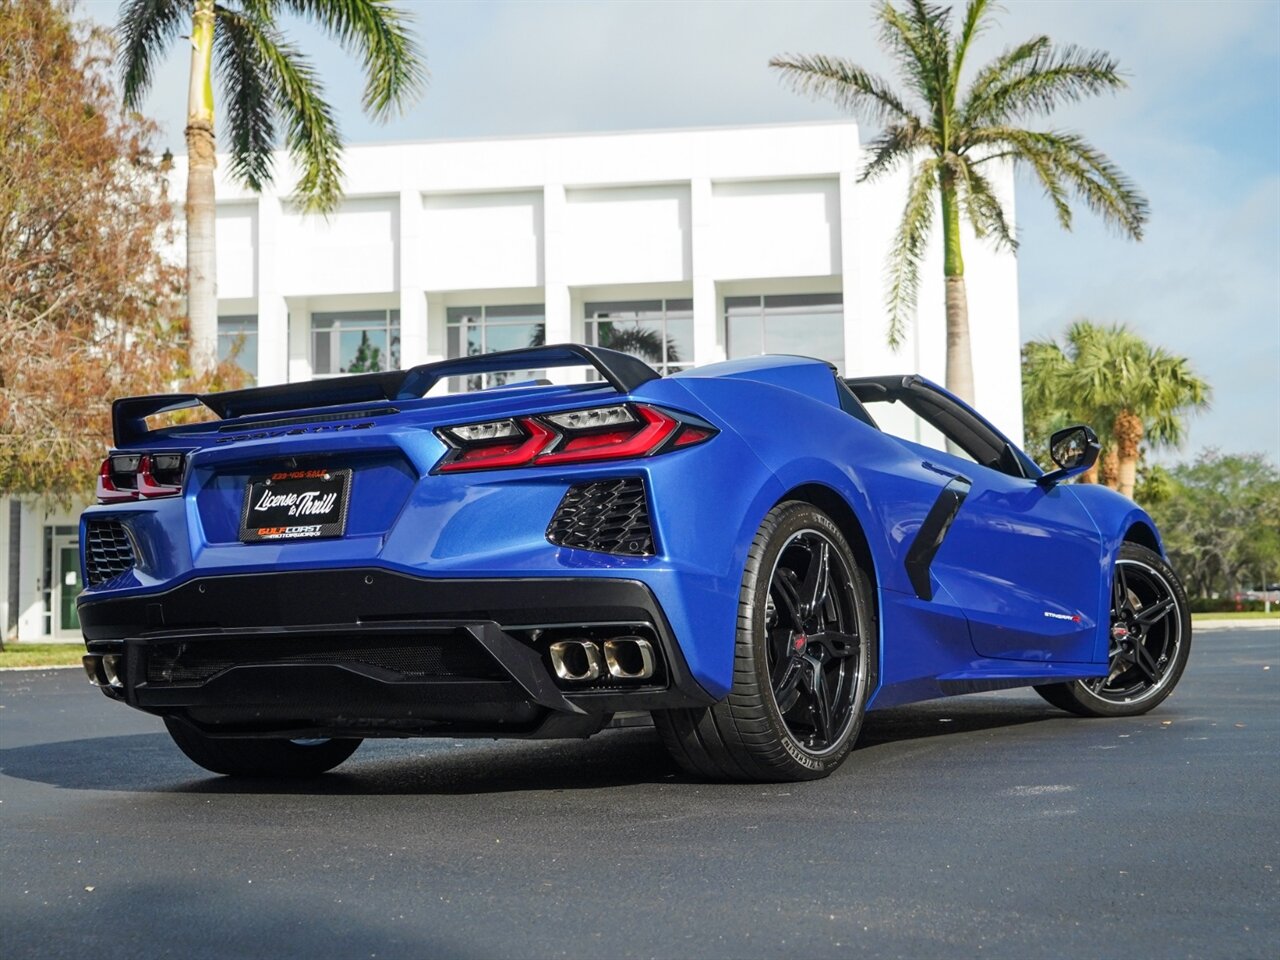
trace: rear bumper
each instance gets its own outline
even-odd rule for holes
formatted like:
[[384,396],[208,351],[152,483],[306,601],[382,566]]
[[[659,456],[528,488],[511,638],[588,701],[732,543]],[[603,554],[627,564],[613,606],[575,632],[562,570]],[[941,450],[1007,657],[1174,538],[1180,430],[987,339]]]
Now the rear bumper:
[[[78,610],[90,657],[118,656],[119,687],[103,687],[109,694],[147,712],[183,717],[207,731],[233,735],[433,735],[573,736],[593,733],[615,711],[661,709],[710,703],[714,699],[693,679],[664,613],[648,586],[638,580],[603,578],[432,579],[371,567],[200,577],[163,592],[82,602]],[[633,634],[649,636],[662,661],[652,680],[630,683],[607,680],[587,688],[555,677],[546,650],[555,639]]]

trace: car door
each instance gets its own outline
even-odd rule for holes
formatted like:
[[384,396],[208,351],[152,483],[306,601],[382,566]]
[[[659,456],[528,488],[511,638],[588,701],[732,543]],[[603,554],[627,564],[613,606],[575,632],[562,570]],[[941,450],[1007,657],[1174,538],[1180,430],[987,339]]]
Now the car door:
[[940,479],[937,501],[926,517],[906,559],[918,592],[941,591],[966,614],[975,651],[985,657],[1030,661],[1091,662],[1099,619],[1101,537],[1084,508],[1068,487],[1041,488],[1031,475],[1035,468],[994,427],[927,381],[908,377],[896,398],[934,431],[936,449],[918,439],[905,442]]

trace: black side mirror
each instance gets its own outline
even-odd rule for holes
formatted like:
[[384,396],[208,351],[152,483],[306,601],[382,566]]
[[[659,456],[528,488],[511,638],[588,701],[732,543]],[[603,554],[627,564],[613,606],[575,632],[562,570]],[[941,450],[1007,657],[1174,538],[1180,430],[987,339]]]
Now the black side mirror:
[[1037,482],[1046,489],[1089,470],[1096,462],[1100,452],[1100,444],[1095,432],[1087,425],[1075,425],[1055,432],[1051,437],[1049,445],[1051,457],[1059,469],[1041,476]]

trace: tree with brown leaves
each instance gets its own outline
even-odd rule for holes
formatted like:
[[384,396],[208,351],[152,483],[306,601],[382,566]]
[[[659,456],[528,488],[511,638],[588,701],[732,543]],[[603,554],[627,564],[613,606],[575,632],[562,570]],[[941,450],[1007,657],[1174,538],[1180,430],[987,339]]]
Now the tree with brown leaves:
[[[110,403],[117,396],[169,391],[187,385],[185,320],[181,312],[182,270],[165,254],[174,242],[171,209],[165,197],[167,162],[151,152],[154,124],[135,113],[123,110],[109,80],[113,52],[107,32],[75,23],[69,6],[44,0],[4,0],[0,26],[0,493],[39,494],[65,502],[89,492],[110,439]],[[225,366],[196,386],[215,387],[231,374]]]

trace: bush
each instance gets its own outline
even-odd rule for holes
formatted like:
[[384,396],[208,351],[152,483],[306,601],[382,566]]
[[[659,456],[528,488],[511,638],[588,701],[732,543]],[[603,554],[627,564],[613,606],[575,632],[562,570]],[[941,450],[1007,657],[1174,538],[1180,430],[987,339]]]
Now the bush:
[[[1206,597],[1189,597],[1189,604],[1190,610],[1195,613],[1214,612],[1249,611],[1261,611],[1265,609],[1264,602],[1259,600],[1242,600],[1238,601],[1231,597],[1210,598]],[[1273,609],[1277,606],[1273,603]]]

